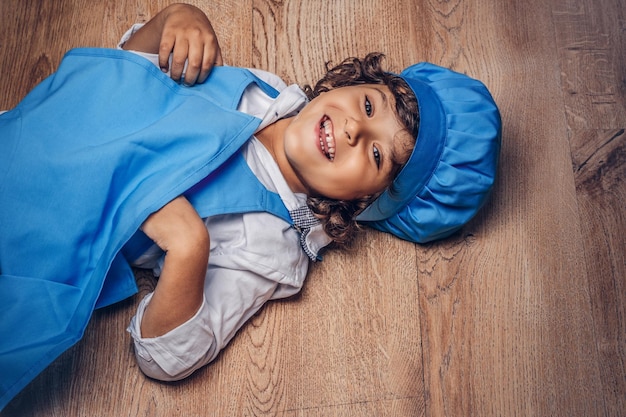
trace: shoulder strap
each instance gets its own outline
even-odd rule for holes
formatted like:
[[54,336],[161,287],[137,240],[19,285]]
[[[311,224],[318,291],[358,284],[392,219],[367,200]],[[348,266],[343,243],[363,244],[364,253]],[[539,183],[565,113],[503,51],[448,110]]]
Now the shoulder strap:
[[[260,182],[250,169],[241,152],[237,152],[224,164],[219,168],[186,192],[184,194],[202,218],[216,215],[266,211],[273,214],[289,223],[293,224],[290,214],[279,195],[266,189]],[[138,230],[122,249],[123,256],[129,261],[135,260],[149,248],[154,242],[142,232]]]
[[215,215],[265,211],[275,215],[292,224],[293,222],[289,213],[279,195],[266,189],[250,169],[241,152],[237,152],[227,162],[184,194],[198,212],[202,218]]

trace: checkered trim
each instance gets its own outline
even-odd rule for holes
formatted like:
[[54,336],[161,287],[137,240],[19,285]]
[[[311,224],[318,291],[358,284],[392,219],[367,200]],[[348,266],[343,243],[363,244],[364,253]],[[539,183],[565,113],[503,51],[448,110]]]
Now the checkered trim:
[[311,228],[322,223],[320,220],[314,216],[312,212],[308,206],[301,206],[294,210],[289,211],[293,223],[293,227],[300,233],[300,243],[303,250],[312,261],[317,261],[317,255],[312,252],[306,243],[306,238]]

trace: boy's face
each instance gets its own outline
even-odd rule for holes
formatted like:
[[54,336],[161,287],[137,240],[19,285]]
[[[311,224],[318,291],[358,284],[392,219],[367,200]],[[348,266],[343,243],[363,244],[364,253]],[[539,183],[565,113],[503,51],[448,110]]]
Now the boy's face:
[[393,155],[397,153],[396,148],[411,141],[410,134],[406,131],[398,120],[395,113],[395,100],[388,87],[382,85],[367,84],[339,88],[323,93],[310,102],[287,126],[284,136],[284,149],[286,157],[306,191],[311,196],[321,196],[342,200],[350,200],[374,194],[385,189],[392,182]]

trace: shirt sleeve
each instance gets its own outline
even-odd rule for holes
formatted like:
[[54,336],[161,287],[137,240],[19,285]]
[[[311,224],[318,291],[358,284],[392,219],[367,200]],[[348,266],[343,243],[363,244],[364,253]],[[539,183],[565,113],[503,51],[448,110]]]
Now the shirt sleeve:
[[185,378],[196,370],[212,361],[234,336],[244,323],[249,319],[269,300],[273,298],[277,289],[281,287],[279,294],[287,291],[286,295],[296,293],[299,289],[295,288],[290,291],[282,285],[252,272],[210,266],[207,272],[203,303],[194,317],[164,335],[153,338],[141,338],[140,325],[144,312],[152,297],[152,293],[148,294],[142,301],[128,328],[134,340],[136,357],[140,367],[145,374],[158,380],[171,381]]

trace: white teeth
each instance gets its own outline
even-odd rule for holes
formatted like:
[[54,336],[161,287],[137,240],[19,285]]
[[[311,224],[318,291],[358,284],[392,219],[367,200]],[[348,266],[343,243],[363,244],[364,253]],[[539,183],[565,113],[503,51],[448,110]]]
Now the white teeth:
[[332,135],[331,124],[329,120],[325,120],[323,123],[324,131],[326,136],[325,140],[326,142],[325,147],[322,142],[322,147],[327,149],[327,152],[331,161],[334,159],[335,152],[334,139]]

